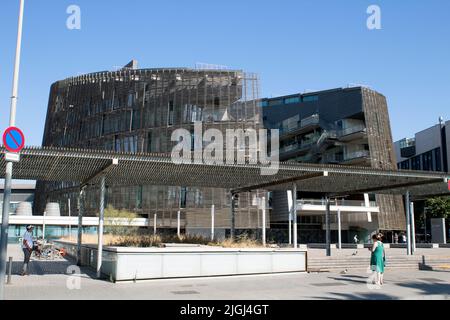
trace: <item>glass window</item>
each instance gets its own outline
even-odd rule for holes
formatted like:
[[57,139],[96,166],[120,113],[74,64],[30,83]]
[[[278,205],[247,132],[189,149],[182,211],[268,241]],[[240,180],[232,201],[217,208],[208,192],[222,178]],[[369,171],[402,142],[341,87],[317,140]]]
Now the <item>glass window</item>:
[[435,171],[441,171],[441,155],[440,148],[438,148],[434,150],[434,157]]
[[311,95],[313,96],[304,96],[303,98],[303,102],[309,102],[318,101],[319,99],[320,98],[316,95]]
[[422,156],[423,170],[427,171],[431,171],[433,170],[432,161],[432,152],[430,151],[431,152],[424,153]]
[[147,139],[147,152],[150,153],[153,151],[152,146],[152,132],[148,132]]
[[186,187],[181,187],[180,194],[180,207],[182,208],[186,208],[187,195],[187,191]]
[[169,103],[169,112],[168,121],[168,125],[173,125],[174,123],[174,103],[175,102],[171,101]]
[[414,170],[421,170],[421,157],[419,156],[417,156],[411,159],[411,169]]
[[400,163],[400,169],[404,169],[408,170],[410,167],[409,162],[410,164],[410,160],[406,160]]
[[287,104],[300,103],[301,101],[300,97],[289,97],[291,98],[286,98],[284,99],[284,103]]
[[278,99],[274,100],[269,100],[268,103],[269,106],[281,105],[283,104],[283,100],[281,99]]

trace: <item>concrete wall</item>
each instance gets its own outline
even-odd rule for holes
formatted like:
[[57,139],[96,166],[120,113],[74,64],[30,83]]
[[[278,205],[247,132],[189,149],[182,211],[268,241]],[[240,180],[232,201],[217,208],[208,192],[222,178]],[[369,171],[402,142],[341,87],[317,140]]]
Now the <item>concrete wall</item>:
[[441,141],[440,128],[438,124],[434,126],[419,132],[415,134],[416,140],[416,154],[421,154],[437,148],[441,146]]

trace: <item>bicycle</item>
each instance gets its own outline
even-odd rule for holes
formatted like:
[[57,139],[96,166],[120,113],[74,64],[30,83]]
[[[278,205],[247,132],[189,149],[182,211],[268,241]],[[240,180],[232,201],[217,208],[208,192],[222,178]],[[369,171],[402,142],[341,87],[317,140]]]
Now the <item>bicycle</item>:
[[32,257],[42,260],[42,259],[49,260],[59,259],[63,258],[63,253],[61,249],[55,248],[51,246],[47,246],[43,244],[38,244],[34,246]]

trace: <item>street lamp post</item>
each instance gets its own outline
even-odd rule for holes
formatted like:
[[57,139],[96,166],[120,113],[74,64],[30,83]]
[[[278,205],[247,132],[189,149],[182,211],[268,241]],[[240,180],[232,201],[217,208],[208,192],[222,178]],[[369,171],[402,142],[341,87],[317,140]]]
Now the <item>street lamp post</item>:
[[[2,220],[0,244],[0,300],[4,300],[4,292],[6,269],[7,243],[8,241],[9,215],[12,178],[13,163],[9,160],[6,165],[4,196],[2,216]],[[13,84],[10,111],[10,119],[9,123],[10,127],[15,126],[16,111],[18,91],[20,61],[22,34],[24,4],[24,0],[20,0],[18,26],[15,60],[13,79]]]

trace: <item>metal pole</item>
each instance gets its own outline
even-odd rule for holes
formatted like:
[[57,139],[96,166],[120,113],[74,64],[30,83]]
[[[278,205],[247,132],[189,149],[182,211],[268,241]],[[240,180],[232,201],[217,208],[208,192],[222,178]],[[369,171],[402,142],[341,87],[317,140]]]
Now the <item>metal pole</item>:
[[230,237],[233,241],[235,238],[235,200],[236,194],[231,194],[231,224],[230,233]]
[[214,235],[215,237],[214,233],[215,221],[214,222],[215,218],[215,205],[212,205],[211,208],[211,241],[214,241]]
[[181,237],[181,233],[180,224],[181,223],[180,218],[181,218],[180,215],[180,210],[178,210],[177,215],[177,235],[179,239]]
[[153,234],[156,235],[157,229],[157,215],[155,212],[154,217],[154,224],[153,228],[154,226]]
[[291,209],[289,213],[289,217],[288,228],[289,245],[292,245],[292,206]]
[[341,251],[342,247],[342,242],[341,233],[342,232],[341,225],[341,212],[339,208],[337,211],[338,227],[338,247]]
[[45,242],[45,229],[46,225],[45,223],[46,211],[44,211],[43,216],[43,229],[42,238],[44,244]]
[[407,242],[407,255],[411,255],[411,232],[410,211],[410,194],[408,190],[405,195],[405,200],[406,218],[406,222]]
[[[5,180],[4,193],[2,217],[2,221],[0,241],[0,300],[4,300],[4,289],[6,273],[7,241],[8,242],[9,215],[12,178],[13,163],[8,161],[6,165]],[[10,109],[10,117],[9,126],[15,126],[16,111],[18,92],[19,75],[22,35],[24,0],[20,0],[18,24],[18,28],[15,59],[13,79],[13,84]]]
[[103,236],[104,214],[105,192],[105,178],[104,174],[101,178],[100,185],[100,211],[99,215],[98,236],[98,240],[97,261],[97,278],[101,277],[102,256],[103,242]]
[[292,197],[293,225],[293,240],[294,248],[297,248],[298,246],[297,221],[297,186],[294,182],[292,192]]
[[325,217],[326,229],[326,254],[327,256],[331,256],[331,239],[330,220],[330,201],[328,197],[326,197],[326,213]]
[[424,224],[424,242],[427,243],[427,227],[426,214],[426,210],[427,210],[425,206],[423,214]]
[[70,196],[68,199],[68,207],[69,223],[69,238],[70,240],[72,236],[71,221],[71,209]]
[[411,252],[413,255],[416,249],[415,230],[415,217],[414,206],[414,202],[411,202],[410,205],[410,209],[411,233]]
[[12,267],[12,263],[13,259],[12,257],[9,257],[8,265],[8,269],[7,284],[11,284]]
[[83,230],[82,229],[83,209],[83,199],[84,191],[83,187],[80,191],[78,198],[78,218],[77,239],[77,265],[81,267],[81,256],[82,234]]
[[266,244],[266,201],[265,203],[266,199],[265,197],[262,197],[261,201],[262,221],[262,243],[264,247]]

